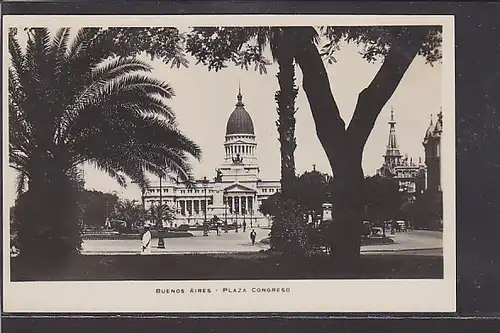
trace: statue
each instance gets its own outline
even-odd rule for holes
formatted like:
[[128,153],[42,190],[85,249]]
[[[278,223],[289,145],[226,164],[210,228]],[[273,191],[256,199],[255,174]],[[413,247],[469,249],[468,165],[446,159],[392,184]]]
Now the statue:
[[221,183],[222,181],[222,171],[219,169],[214,170],[216,171],[216,177],[214,179],[215,183]]
[[235,156],[237,157],[233,157],[233,160],[232,158],[234,164],[241,164],[243,159],[242,158],[239,153]]

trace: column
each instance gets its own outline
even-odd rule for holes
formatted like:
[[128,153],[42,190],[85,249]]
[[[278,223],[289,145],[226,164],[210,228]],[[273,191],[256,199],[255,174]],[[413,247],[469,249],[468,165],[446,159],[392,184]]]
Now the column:
[[[253,196],[248,196],[247,199],[247,211],[249,212],[254,209],[253,200]],[[253,212],[252,213],[253,215]]]

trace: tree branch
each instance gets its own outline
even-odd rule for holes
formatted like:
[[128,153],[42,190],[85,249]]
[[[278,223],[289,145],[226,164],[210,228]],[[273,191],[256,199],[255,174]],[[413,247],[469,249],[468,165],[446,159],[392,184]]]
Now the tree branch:
[[418,53],[422,45],[423,40],[430,31],[430,27],[408,27],[405,33],[400,35],[389,51],[382,65],[370,85],[359,94],[357,103],[353,117],[347,130],[347,140],[358,149],[363,149],[379,114],[398,86],[408,68]]
[[345,143],[345,123],[341,117],[339,110],[331,90],[329,81],[325,67],[317,48],[312,41],[303,41],[298,45],[296,55],[296,60],[301,69],[303,76],[303,88],[306,94],[315,123],[317,135],[326,153],[332,167],[338,163],[338,157],[341,151],[340,146]]

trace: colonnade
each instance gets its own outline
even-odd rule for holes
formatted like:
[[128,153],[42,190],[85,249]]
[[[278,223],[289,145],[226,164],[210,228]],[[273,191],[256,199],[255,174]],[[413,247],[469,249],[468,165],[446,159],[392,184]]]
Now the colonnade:
[[255,214],[255,196],[239,195],[227,195],[226,198],[229,209],[228,215],[232,212],[232,214],[237,214],[241,215],[245,214],[249,215],[251,211]]
[[211,203],[212,199],[208,196],[206,199],[204,198],[199,199],[199,198],[188,199],[178,200],[176,202],[176,206],[178,210],[181,214],[185,216],[194,215],[203,215],[206,207]]
[[256,147],[253,145],[237,144],[239,145],[233,145],[229,146],[229,145],[225,147],[226,156],[230,156],[238,154],[247,155],[251,155],[251,156],[255,155],[255,151]]

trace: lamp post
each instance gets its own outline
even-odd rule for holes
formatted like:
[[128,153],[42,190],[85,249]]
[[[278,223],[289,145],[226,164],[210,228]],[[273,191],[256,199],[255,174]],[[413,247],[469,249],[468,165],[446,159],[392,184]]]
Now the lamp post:
[[235,226],[235,232],[238,233],[238,216],[239,204],[238,207],[235,211],[235,217],[236,221]]
[[163,219],[163,214],[162,195],[162,176],[160,176],[160,184],[159,182],[160,188],[160,200],[158,213],[159,215],[158,235],[159,240],[158,241],[158,248],[163,249],[165,248],[164,236]]
[[207,198],[206,194],[207,186],[207,179],[205,176],[203,180],[204,194],[204,223],[203,232],[203,236],[208,236],[207,215],[206,217],[207,211]]
[[227,200],[226,191],[224,190],[224,222],[225,228],[224,233],[228,233],[227,216]]

